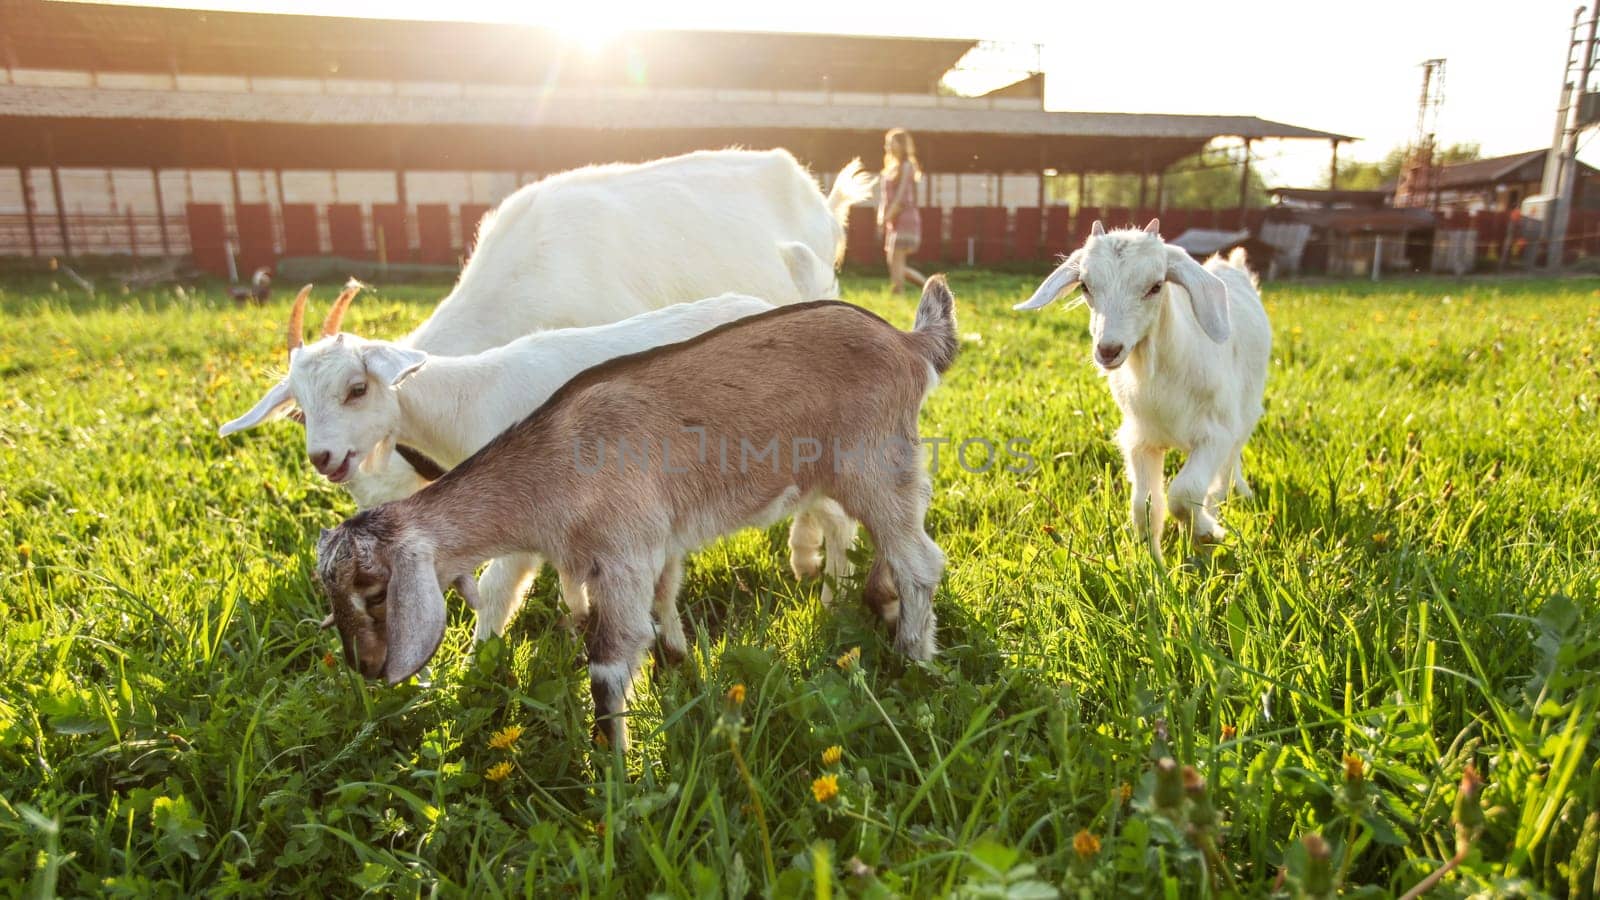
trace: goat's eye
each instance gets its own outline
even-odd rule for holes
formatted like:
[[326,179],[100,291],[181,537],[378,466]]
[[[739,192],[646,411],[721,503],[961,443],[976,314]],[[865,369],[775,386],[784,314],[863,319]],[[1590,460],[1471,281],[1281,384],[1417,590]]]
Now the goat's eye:
[[1160,292],[1163,286],[1164,282],[1157,282],[1146,292],[1146,297],[1154,297]]
[[367,392],[367,384],[364,382],[352,386],[349,391],[345,402],[351,402],[364,396]]

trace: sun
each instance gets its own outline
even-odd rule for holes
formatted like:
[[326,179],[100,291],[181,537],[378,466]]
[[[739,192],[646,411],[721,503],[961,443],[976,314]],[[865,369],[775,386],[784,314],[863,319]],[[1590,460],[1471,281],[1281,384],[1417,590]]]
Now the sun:
[[563,10],[548,20],[548,25],[576,48],[586,55],[594,55],[603,49],[624,30],[615,17],[607,18],[603,7],[580,7]]

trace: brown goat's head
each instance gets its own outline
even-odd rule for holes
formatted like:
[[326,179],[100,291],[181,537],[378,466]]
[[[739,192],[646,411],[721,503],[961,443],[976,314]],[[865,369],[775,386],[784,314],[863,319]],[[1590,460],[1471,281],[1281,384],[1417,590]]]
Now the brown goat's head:
[[317,576],[332,605],[331,623],[338,628],[347,664],[369,678],[383,678],[393,685],[411,676],[433,656],[443,638],[446,619],[444,600],[430,554],[410,548],[386,532],[380,520],[365,512],[332,530],[324,530],[318,542]]

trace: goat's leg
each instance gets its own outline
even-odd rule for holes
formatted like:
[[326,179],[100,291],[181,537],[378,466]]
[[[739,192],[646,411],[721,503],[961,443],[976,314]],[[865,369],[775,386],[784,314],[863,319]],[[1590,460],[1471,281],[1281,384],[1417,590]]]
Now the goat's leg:
[[896,601],[892,617],[887,611],[891,602],[885,597],[878,597],[876,604],[886,621],[893,621],[896,631],[895,648],[914,660],[930,660],[936,652],[936,615],[932,604],[933,596],[943,572],[945,560],[942,552],[924,531],[924,519],[931,493],[927,475],[919,469],[894,497],[883,498],[877,504],[863,504],[861,519],[874,543],[878,556],[868,577],[869,599],[881,593],[884,569],[888,574]]
[[585,582],[591,606],[585,634],[592,694],[595,708],[595,733],[609,746],[624,752],[628,742],[628,728],[625,717],[642,656],[654,637],[651,615],[653,592],[660,573],[634,560],[598,560]]
[[677,601],[682,579],[682,557],[669,556],[656,582],[654,590],[653,613],[657,630],[656,644],[659,663],[676,666],[687,657],[687,645]]
[[808,504],[796,511],[791,527],[789,537],[791,568],[797,580],[804,580],[815,577],[821,572],[825,536],[820,516],[814,506]]
[[474,636],[478,642],[503,634],[510,619],[518,610],[543,561],[535,554],[513,554],[492,560],[479,580],[479,604],[477,608]]
[[1168,491],[1168,501],[1174,513],[1190,524],[1194,541],[1198,547],[1205,549],[1224,540],[1226,535],[1209,506],[1211,486],[1217,482],[1220,472],[1233,462],[1232,445],[1224,442],[1212,441],[1197,445],[1190,453],[1184,465],[1172,482]]
[[835,598],[835,585],[841,584],[850,575],[851,565],[848,555],[856,535],[856,523],[835,500],[824,498],[819,503],[816,510],[821,521],[825,542],[825,576],[821,599],[824,605],[831,605]]
[[1135,445],[1125,448],[1125,459],[1131,487],[1130,517],[1136,534],[1145,541],[1153,558],[1159,565],[1162,561],[1161,540],[1167,512],[1167,499],[1163,483],[1163,468],[1165,452],[1162,448],[1145,445]]
[[1242,470],[1242,453],[1244,442],[1243,440],[1235,447],[1231,469],[1232,487],[1242,499],[1251,499],[1254,495],[1253,490],[1247,481]]
[[562,598],[568,610],[563,624],[570,632],[581,632],[585,630],[589,613],[589,602],[583,580],[573,576],[564,570],[558,568],[557,572],[559,580]]

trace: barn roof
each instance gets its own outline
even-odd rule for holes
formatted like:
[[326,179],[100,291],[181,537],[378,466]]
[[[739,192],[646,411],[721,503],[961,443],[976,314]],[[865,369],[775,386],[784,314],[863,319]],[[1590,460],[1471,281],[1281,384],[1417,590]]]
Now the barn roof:
[[451,21],[424,21],[213,11],[38,0],[0,1],[0,47],[12,67],[279,77],[333,77],[382,80],[589,86],[725,87],[927,93],[977,41],[876,36],[676,30],[624,32],[591,52],[573,52],[570,40],[555,30],[525,25]]
[[[830,166],[856,155],[871,157],[887,127],[905,127],[924,136],[922,159],[929,171],[1135,171],[1160,169],[1199,150],[1214,137],[1342,139],[1346,137],[1245,116],[1145,115],[986,108],[981,101],[951,99],[914,107],[782,100],[782,95],[727,91],[695,93],[623,90],[525,91],[494,96],[326,95],[64,88],[0,84],[0,127],[0,144],[0,164],[41,164],[51,152],[60,164],[272,168],[501,168],[508,161],[532,171],[600,159],[730,144],[791,146],[800,155]],[[440,140],[440,127],[450,128],[450,140]]]
[[1003,92],[983,98],[939,97],[933,85],[976,42],[968,40],[706,32],[642,32],[624,35],[599,56],[581,59],[548,30],[519,26],[215,12],[21,0],[0,0],[0,46],[12,67],[96,72],[75,84],[0,84],[0,165],[278,169],[461,169],[546,172],[602,160],[633,160],[715,146],[785,146],[818,168],[836,168],[852,157],[875,158],[885,129],[902,126],[924,136],[919,155],[932,172],[1158,172],[1220,137],[1352,140],[1346,136],[1245,116],[1162,115],[1049,111]]

